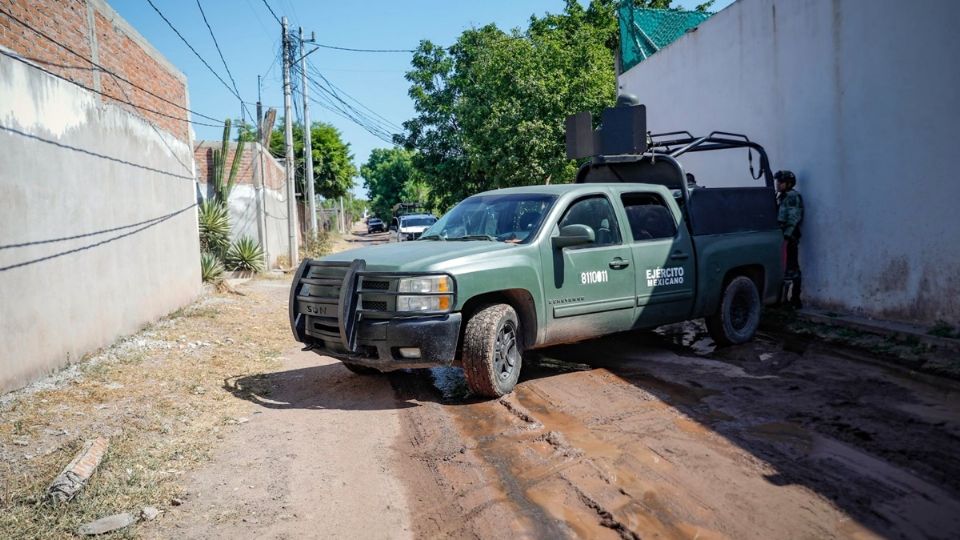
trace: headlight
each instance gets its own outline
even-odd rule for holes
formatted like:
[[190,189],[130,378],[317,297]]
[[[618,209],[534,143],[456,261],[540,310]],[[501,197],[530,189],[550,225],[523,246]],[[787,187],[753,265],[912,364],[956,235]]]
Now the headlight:
[[427,294],[414,296],[401,295],[397,296],[397,311],[449,311],[452,307],[452,299],[453,285],[452,280],[449,276],[439,275],[400,279],[398,286],[398,293],[416,293]]

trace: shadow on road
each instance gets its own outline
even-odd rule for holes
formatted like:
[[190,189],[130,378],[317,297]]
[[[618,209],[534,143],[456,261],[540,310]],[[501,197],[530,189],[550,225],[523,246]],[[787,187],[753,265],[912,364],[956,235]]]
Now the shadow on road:
[[268,409],[316,409],[373,410],[400,409],[418,406],[409,401],[395,397],[386,380],[381,376],[363,376],[354,374],[338,363],[328,364],[255,375],[231,377],[224,380],[223,388],[238,398],[246,400]]

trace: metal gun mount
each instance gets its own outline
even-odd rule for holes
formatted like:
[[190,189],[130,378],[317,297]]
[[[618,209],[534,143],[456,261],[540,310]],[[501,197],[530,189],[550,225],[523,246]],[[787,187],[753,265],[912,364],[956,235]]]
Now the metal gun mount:
[[[566,143],[567,157],[571,159],[592,158],[578,170],[576,182],[645,182],[662,184],[670,188],[682,190],[687,196],[687,186],[683,169],[677,158],[686,153],[739,148],[747,148],[750,173],[756,179],[763,177],[766,187],[773,187],[773,176],[765,149],[742,134],[714,130],[707,136],[694,137],[689,131],[677,131],[654,134],[647,133],[646,108],[632,95],[620,95],[615,107],[605,109],[602,113],[600,127],[594,131],[592,115],[588,112],[582,112],[566,117]],[[760,175],[755,175],[752,151],[758,152]]]

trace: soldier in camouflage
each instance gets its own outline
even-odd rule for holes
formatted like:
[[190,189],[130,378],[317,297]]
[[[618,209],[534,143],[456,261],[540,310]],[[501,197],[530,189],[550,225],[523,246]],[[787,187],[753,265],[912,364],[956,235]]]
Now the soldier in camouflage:
[[801,273],[798,260],[798,250],[804,213],[804,209],[802,197],[794,188],[796,183],[796,176],[790,171],[782,170],[776,172],[774,176],[777,188],[778,221],[783,233],[785,242],[785,274],[784,279],[792,281],[790,305],[798,309],[803,306],[800,299],[801,289]]

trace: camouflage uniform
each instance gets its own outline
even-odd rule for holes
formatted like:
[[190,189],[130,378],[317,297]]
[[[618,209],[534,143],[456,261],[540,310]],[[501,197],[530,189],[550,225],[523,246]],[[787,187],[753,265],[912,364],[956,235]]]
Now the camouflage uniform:
[[790,302],[796,307],[800,307],[801,275],[798,259],[798,248],[801,235],[801,225],[803,221],[804,209],[802,195],[792,188],[784,192],[777,192],[778,216],[778,222],[784,234],[786,254],[785,279],[793,279],[793,284]]

